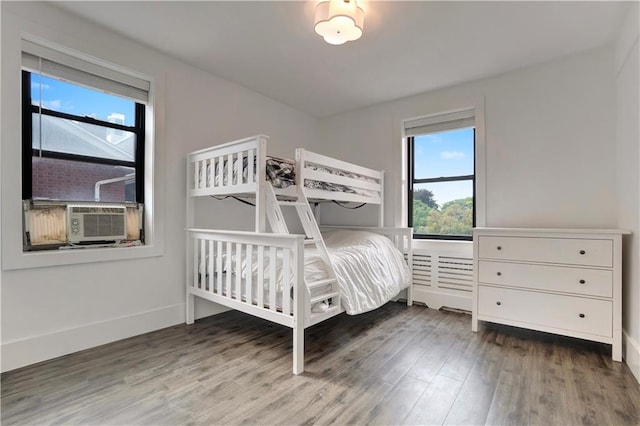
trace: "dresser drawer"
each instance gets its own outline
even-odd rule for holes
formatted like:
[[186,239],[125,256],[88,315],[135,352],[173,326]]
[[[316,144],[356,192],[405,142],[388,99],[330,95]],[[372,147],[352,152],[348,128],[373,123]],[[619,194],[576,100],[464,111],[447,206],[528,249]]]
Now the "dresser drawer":
[[519,237],[493,236],[478,236],[478,253],[480,258],[486,259],[523,261],[581,265],[590,266],[613,267],[613,240],[563,238]]
[[613,271],[583,268],[530,264],[489,261],[479,260],[478,265],[478,283],[486,283],[513,287],[517,287],[603,297],[613,297]]
[[478,289],[478,315],[483,319],[492,319],[514,321],[527,324],[596,335],[606,337],[612,337],[612,302],[572,296],[493,287],[480,285]]

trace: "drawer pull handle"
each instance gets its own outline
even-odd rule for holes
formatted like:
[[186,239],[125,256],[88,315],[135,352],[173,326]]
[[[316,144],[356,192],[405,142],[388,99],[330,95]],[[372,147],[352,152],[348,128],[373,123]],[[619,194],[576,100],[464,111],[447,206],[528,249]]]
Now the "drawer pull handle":
[[499,306],[502,304],[500,303],[502,302],[498,301],[495,303]]
[[501,246],[497,246],[497,250],[502,250],[502,247]]
[[579,316],[581,318],[585,318],[585,314],[584,313],[580,313]]
[[579,254],[580,253],[582,255],[586,254],[586,251],[584,250],[580,250]]
[[497,276],[501,276],[503,274],[501,272],[497,272]]
[[580,280],[579,281],[580,284],[584,284],[587,282],[583,279],[582,279]]

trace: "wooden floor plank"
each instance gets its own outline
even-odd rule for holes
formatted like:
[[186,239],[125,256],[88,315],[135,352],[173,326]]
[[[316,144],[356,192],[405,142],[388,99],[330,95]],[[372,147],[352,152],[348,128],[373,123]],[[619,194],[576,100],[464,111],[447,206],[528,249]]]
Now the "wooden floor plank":
[[446,418],[458,394],[463,382],[443,375],[436,375],[405,418],[402,423],[406,425],[425,425],[442,424]]
[[529,417],[529,400],[527,396],[527,391],[528,385],[526,377],[512,373],[506,370],[502,370],[499,376],[485,423],[492,425],[520,425],[527,424]]
[[610,360],[610,346],[504,326],[482,323],[478,333],[471,332],[469,315],[390,303],[379,309],[359,316],[341,315],[305,330],[305,373],[297,377],[291,374],[292,330],[234,311],[196,321],[192,326],[178,325],[2,374],[1,382],[1,421],[3,425],[85,424],[89,425],[264,424],[609,424],[640,424],[640,388],[626,366]]
[[541,339],[531,344],[529,356],[526,365],[527,376],[530,380],[528,389],[530,409],[528,423],[532,425],[550,425],[563,423],[576,424],[576,419],[569,409],[566,391],[567,385],[567,380],[559,352],[553,345],[553,340]]
[[500,367],[496,361],[491,360],[486,363],[483,371],[471,371],[467,377],[450,409],[448,414],[443,424],[453,425],[468,424],[485,424],[485,423],[497,384]]
[[422,344],[426,349],[418,362],[414,363],[407,373],[410,377],[427,382],[430,382],[438,373],[449,357],[455,340],[449,332],[450,328],[455,328],[457,324],[455,320],[456,316],[450,313],[444,313],[450,321],[443,321],[423,340]]
[[400,424],[408,415],[429,385],[430,384],[413,378],[405,376],[389,391],[389,395],[370,410],[364,423],[374,425],[389,425]]

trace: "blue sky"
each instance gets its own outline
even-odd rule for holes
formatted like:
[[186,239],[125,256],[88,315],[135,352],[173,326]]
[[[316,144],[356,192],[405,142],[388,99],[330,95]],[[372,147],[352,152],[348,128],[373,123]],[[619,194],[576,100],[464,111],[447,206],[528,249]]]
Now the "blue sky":
[[[414,143],[415,178],[428,178],[467,175],[474,174],[474,157],[473,128],[466,128],[424,135],[415,136]],[[470,181],[414,185],[414,190],[421,189],[427,189],[431,190],[437,203],[441,206],[444,202],[471,196],[473,189]]]
[[123,114],[125,118],[125,125],[133,126],[135,117],[135,102],[124,98],[60,81],[33,73],[31,92],[33,103],[38,105],[41,91],[43,107],[57,111],[82,116],[89,116],[107,121],[107,117],[113,113]]

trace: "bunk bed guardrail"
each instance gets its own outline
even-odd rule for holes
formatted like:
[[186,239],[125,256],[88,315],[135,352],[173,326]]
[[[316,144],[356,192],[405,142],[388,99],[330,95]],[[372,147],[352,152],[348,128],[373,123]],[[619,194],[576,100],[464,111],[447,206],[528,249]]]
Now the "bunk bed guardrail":
[[191,174],[189,186],[189,196],[237,194],[256,192],[258,185],[266,179],[265,167],[266,153],[266,144],[268,137],[264,135],[259,135],[192,152],[188,157],[188,162],[191,169]]
[[[259,135],[192,152],[188,157],[189,169],[188,196],[259,194],[264,192],[264,183],[267,179],[266,161],[267,157],[266,150],[267,136]],[[314,200],[328,200],[376,204],[381,204],[383,199],[384,172],[367,168],[299,148],[296,152],[295,180],[297,186],[304,186],[308,198]],[[295,196],[295,191],[288,191],[275,187],[277,195],[288,195]]]
[[[187,297],[197,296],[293,328],[296,319],[305,317],[301,313],[309,310],[309,295],[303,280],[304,264],[303,246],[304,236],[294,235],[201,229],[187,229],[191,242],[188,254],[193,263],[187,269]],[[193,323],[193,311],[189,308],[187,323]]]

